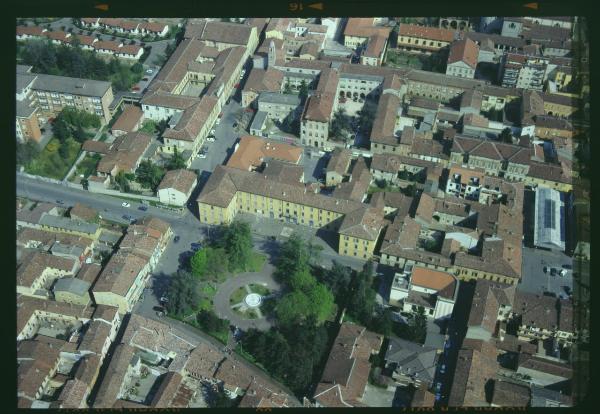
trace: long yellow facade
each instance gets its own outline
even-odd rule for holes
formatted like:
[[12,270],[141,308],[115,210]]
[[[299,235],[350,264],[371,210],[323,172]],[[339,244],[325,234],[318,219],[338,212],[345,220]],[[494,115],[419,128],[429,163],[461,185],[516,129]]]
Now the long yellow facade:
[[[232,222],[238,212],[245,212],[267,218],[299,224],[319,229],[323,228],[327,230],[337,232],[343,218],[343,214],[315,207],[289,202],[266,196],[252,194],[238,190],[227,207],[222,207],[200,202],[198,204],[200,221],[206,224],[213,225],[228,224]],[[366,240],[340,234],[338,249],[338,254],[365,259],[373,257],[376,241]]]

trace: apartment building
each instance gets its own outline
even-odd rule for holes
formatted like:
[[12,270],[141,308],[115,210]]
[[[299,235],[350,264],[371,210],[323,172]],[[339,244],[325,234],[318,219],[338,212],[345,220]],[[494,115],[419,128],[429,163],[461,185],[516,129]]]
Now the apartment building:
[[287,118],[291,120],[295,119],[298,117],[301,107],[301,98],[297,95],[266,92],[262,92],[258,98],[258,110],[266,113],[269,119],[276,121],[281,122]]
[[382,35],[377,34],[369,37],[365,51],[361,54],[360,62],[362,65],[375,66],[380,66],[382,65],[387,48],[388,44],[388,38]]
[[509,88],[528,89],[541,91],[544,86],[544,82],[546,79],[546,75],[548,60],[540,57],[511,53],[507,53],[502,60],[502,72],[501,77],[502,87]]
[[304,145],[310,146],[322,149],[326,149],[332,147],[327,142],[329,138],[329,128],[332,115],[337,108],[337,88],[339,77],[338,72],[332,69],[324,69],[320,75],[316,90],[306,101],[304,109],[301,118],[301,132],[300,137]]
[[[357,201],[338,199],[321,195],[300,183],[294,184],[280,180],[274,180],[256,173],[243,171],[218,165],[197,199],[200,216],[200,221],[207,224],[219,224],[232,222],[236,214],[241,211],[268,218],[305,225],[315,228],[324,228],[331,231],[346,233],[349,249],[340,249],[340,254],[354,255],[369,258],[376,243],[373,239],[378,236],[381,229],[381,218],[374,217],[373,210],[367,210],[367,206]],[[355,230],[360,228],[360,234]]]
[[108,123],[111,118],[111,113],[109,107],[114,98],[111,83],[109,82],[41,74],[31,74],[36,77],[31,88],[32,94],[31,96],[34,103],[40,111],[40,115],[46,118],[52,118],[58,115],[63,108],[67,107],[71,107],[98,115],[103,123]]
[[474,78],[479,56],[479,48],[475,42],[468,38],[456,41],[451,44],[446,69],[446,74],[448,75],[466,78]]
[[428,27],[402,23],[399,27],[397,45],[398,48],[408,51],[427,53],[436,52],[450,45],[455,40],[456,35],[454,30],[445,29],[432,27]]
[[391,32],[391,28],[387,27],[380,27],[376,26],[375,18],[349,18],[347,22],[343,33],[344,39],[344,46],[353,49],[364,46],[372,36],[378,36],[387,41]]

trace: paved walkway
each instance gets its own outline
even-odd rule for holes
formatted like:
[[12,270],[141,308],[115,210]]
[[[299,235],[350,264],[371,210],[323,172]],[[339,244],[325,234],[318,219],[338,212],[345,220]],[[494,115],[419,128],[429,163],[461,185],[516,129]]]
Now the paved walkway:
[[265,317],[256,319],[245,319],[232,310],[229,299],[231,295],[239,288],[250,284],[257,284],[265,286],[272,291],[276,291],[280,289],[280,284],[274,279],[272,275],[275,269],[270,263],[266,262],[261,272],[248,272],[239,274],[228,279],[219,286],[213,300],[216,314],[221,318],[229,320],[231,324],[236,326],[243,330],[247,330],[251,328],[262,330],[266,330],[270,329],[273,323]]

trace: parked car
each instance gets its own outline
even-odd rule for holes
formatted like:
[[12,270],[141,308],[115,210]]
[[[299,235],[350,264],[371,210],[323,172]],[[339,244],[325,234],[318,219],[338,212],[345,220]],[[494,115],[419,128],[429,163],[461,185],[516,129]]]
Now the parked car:
[[444,364],[442,364],[440,368],[440,372],[441,374],[445,374],[446,370],[446,365]]
[[153,72],[153,70],[151,69],[149,69],[147,70],[146,71],[147,74],[152,74]]
[[146,78],[145,76],[142,80],[142,81],[146,81],[147,83],[148,79],[147,76]]
[[358,101],[360,103],[364,103],[364,101],[361,97]]
[[245,109],[245,112],[253,113],[254,111],[254,109],[253,109],[249,107]]
[[131,205],[127,202],[123,202],[122,204],[122,208],[123,207],[129,208]]
[[564,286],[563,288],[565,292],[569,295],[571,295],[572,291],[572,289],[568,286]]
[[163,303],[167,303],[168,301],[168,297],[164,296],[163,295],[160,299],[160,302]]
[[231,98],[228,98],[226,102],[226,105],[229,105],[231,101]]
[[207,157],[207,155],[206,154],[201,152],[201,153],[198,154],[198,157],[202,159],[206,159]]
[[132,218],[130,215],[124,215],[121,217],[125,220],[126,220],[130,221]]
[[543,267],[543,272],[546,273],[548,272],[548,267],[546,266]]
[[556,274],[557,272],[555,268],[550,268],[550,275],[552,276],[556,276]]
[[441,392],[442,384],[441,382],[437,382],[435,385],[435,389],[438,393]]
[[215,140],[215,138],[213,137],[207,137],[206,141],[207,140],[209,142],[214,142]]
[[138,86],[133,86],[132,89],[132,91],[139,91],[140,89],[140,87]]
[[570,264],[565,264],[561,266],[565,269],[572,269],[572,265]]
[[142,211],[147,211],[148,209],[148,207],[144,205],[141,206],[137,208]]
[[240,83],[236,83],[234,86],[234,88],[238,89],[240,87]]
[[217,126],[220,125],[220,119],[217,119],[215,122],[216,127]]
[[177,234],[174,238],[174,243],[178,243],[180,239],[180,236],[178,235]]
[[562,277],[565,277],[567,275],[567,271],[566,269],[562,269],[559,271],[559,275]]
[[213,137],[215,133],[215,129],[213,129],[210,131],[210,135],[213,135]]
[[62,205],[64,204],[64,201],[60,200],[56,200],[56,203]]
[[232,125],[233,128],[237,128],[238,127],[238,123],[236,122],[235,121]]

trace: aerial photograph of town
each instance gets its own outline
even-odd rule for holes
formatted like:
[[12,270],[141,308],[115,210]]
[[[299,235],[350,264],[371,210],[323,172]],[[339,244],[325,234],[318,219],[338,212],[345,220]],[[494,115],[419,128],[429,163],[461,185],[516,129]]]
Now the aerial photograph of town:
[[16,18],[16,293],[17,403],[19,408],[80,409],[399,407],[434,409],[449,407],[575,407],[589,393],[590,127],[587,18],[569,16],[489,17],[71,18]]

